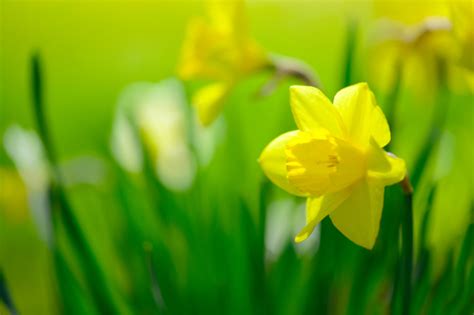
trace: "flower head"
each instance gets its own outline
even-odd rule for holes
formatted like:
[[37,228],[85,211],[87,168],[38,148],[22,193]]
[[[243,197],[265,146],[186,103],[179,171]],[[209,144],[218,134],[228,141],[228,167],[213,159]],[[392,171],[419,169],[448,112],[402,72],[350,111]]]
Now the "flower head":
[[343,89],[336,94],[333,104],[318,88],[306,86],[291,86],[290,91],[290,102],[294,118],[299,130],[288,132],[274,139],[264,150],[259,159],[262,169],[271,181],[283,189],[295,195],[307,197],[306,217],[307,224],[295,238],[298,243],[305,240],[323,218],[329,215],[335,226],[347,237],[358,245],[371,249],[377,237],[383,204],[384,187],[401,181],[406,173],[404,161],[381,149],[390,142],[390,131],[384,115],[376,102],[373,94],[364,82]]
[[451,5],[451,17],[453,21],[453,30],[455,38],[459,48],[458,55],[458,64],[464,73],[469,88],[471,92],[474,91],[474,60],[473,56],[474,52],[474,17],[472,1],[466,0],[453,1]]
[[472,75],[472,51],[473,35],[472,10],[468,2],[447,0],[434,2],[423,0],[414,1],[397,1],[393,2],[381,1],[375,1],[375,14],[380,18],[375,37],[374,53],[371,55],[372,73],[374,80],[383,90],[391,86],[396,78],[395,70],[399,67],[406,85],[426,97],[425,91],[430,91],[436,89],[439,82],[447,78],[442,77],[448,75],[452,82],[469,79],[469,75]]
[[189,146],[188,127],[186,121],[186,104],[181,83],[175,79],[168,79],[158,83],[152,83],[142,82],[131,85],[124,90],[120,96],[111,141],[112,151],[119,164],[127,170],[133,172],[137,172],[143,169],[143,158],[145,154],[150,159],[157,177],[168,188],[175,191],[184,191],[192,185],[196,171],[195,161]]
[[248,32],[244,14],[244,8],[243,1],[233,0],[231,1],[208,1],[207,19],[197,18],[190,23],[188,29],[183,46],[180,64],[178,70],[180,77],[186,80],[195,79],[211,80],[210,84],[199,90],[193,97],[193,102],[197,109],[200,120],[204,126],[213,122],[221,110],[225,98],[235,83],[243,77],[261,68],[267,64],[267,56],[257,43],[251,38]]

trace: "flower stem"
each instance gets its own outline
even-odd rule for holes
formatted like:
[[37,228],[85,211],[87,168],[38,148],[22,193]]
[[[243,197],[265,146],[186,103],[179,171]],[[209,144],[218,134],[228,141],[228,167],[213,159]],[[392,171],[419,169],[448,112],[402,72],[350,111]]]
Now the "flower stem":
[[347,35],[345,52],[344,63],[345,66],[344,71],[344,75],[342,85],[344,87],[348,86],[352,83],[353,77],[353,62],[355,49],[357,30],[357,23],[354,19],[350,19],[347,24]]
[[[394,76],[393,82],[386,100],[386,114],[389,126],[390,126],[392,138],[394,138],[394,132],[396,121],[395,117],[396,113],[396,109],[398,102],[401,88],[402,76],[402,60],[398,59],[395,64],[394,71],[395,71]],[[389,149],[390,143],[386,148],[387,152]]]
[[274,73],[271,77],[259,90],[257,94],[259,96],[268,96],[274,91],[282,80],[286,78],[294,78],[309,86],[313,86],[322,89],[322,86],[320,81],[309,65],[299,60],[288,57],[276,55],[271,55],[269,65],[265,68],[274,72]]
[[449,104],[449,92],[446,80],[447,80],[446,65],[443,60],[438,60],[438,75],[440,82],[439,81],[438,93],[435,106],[435,111],[431,129],[428,137],[425,141],[414,165],[411,179],[414,187],[417,188],[427,164],[428,160],[440,139],[442,134],[442,132],[447,120]]
[[14,305],[12,298],[8,289],[4,275],[0,269],[0,302],[3,302],[10,313],[12,315],[17,315],[18,313],[15,306]]
[[50,188],[50,196],[52,203],[58,206],[60,211],[53,214],[53,224],[57,230],[59,222],[64,224],[76,252],[84,261],[85,274],[90,290],[95,299],[96,305],[104,314],[115,314],[119,311],[112,296],[111,288],[107,285],[104,273],[101,269],[94,253],[88,242],[80,225],[76,218],[72,207],[63,188],[63,179],[58,167],[58,160],[50,138],[50,134],[45,116],[45,109],[43,97],[43,85],[40,59],[38,54],[33,54],[31,61],[31,73],[32,77],[33,104],[39,135],[44,145],[53,181]]
[[413,200],[413,189],[409,180],[406,176],[401,184],[405,197],[406,204],[402,213],[402,219],[401,223],[402,227],[402,246],[400,270],[400,275],[401,279],[399,288],[401,291],[400,295],[402,299],[401,301],[402,305],[402,314],[406,315],[410,314],[411,299],[412,291],[413,256],[413,210],[412,206]]

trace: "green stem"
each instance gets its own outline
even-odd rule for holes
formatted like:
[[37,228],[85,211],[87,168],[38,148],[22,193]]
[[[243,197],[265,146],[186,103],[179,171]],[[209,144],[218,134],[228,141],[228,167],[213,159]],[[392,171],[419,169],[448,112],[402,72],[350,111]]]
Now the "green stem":
[[[402,76],[402,59],[397,59],[395,66],[394,80],[387,98],[385,109],[386,115],[391,132],[391,137],[394,138],[396,120],[395,118],[397,105],[398,103],[401,88]],[[389,150],[390,143],[386,148],[387,152]]]
[[342,85],[344,87],[348,86],[352,83],[353,75],[353,63],[355,46],[356,42],[357,28],[357,22],[351,18],[347,25],[347,32],[346,47],[344,61],[345,68],[344,69],[344,75]]
[[271,55],[269,64],[264,69],[272,70],[273,74],[269,80],[257,91],[257,96],[267,96],[273,93],[283,79],[292,78],[301,81],[303,84],[316,87],[322,90],[323,88],[320,80],[316,73],[312,70],[310,66],[300,60],[288,57],[276,55]]
[[411,176],[411,180],[415,189],[417,188],[427,164],[428,160],[441,137],[443,129],[447,120],[449,104],[449,90],[446,82],[447,76],[446,69],[446,65],[443,60],[439,60],[438,65],[438,76],[440,81],[438,91],[435,107],[435,111],[430,134],[424,143],[419,155],[415,162]]
[[[52,215],[63,223],[75,248],[75,252],[83,258],[86,278],[89,285],[89,289],[95,299],[96,304],[104,314],[118,314],[118,309],[114,303],[110,289],[107,285],[105,277],[93,252],[79,224],[74,215],[72,207],[62,186],[63,181],[62,176],[59,170],[57,157],[50,138],[50,134],[46,120],[44,110],[43,90],[40,58],[38,54],[34,54],[31,61],[33,101],[36,121],[40,137],[44,145],[53,179],[53,183],[51,187],[51,198],[59,207],[61,211]],[[57,231],[57,220],[53,220],[53,224]]]
[[267,206],[270,202],[270,200],[272,193],[272,185],[268,179],[264,179],[260,187],[259,210],[258,221],[257,225],[258,229],[257,231],[258,239],[258,249],[256,252],[256,257],[258,257],[256,261],[256,273],[257,292],[259,292],[260,296],[258,305],[262,307],[258,311],[264,312],[267,306],[266,278],[265,273],[265,254],[266,250],[265,245],[265,234],[266,228],[267,210]]
[[153,245],[149,242],[145,242],[143,245],[144,252],[145,254],[145,258],[149,276],[150,286],[151,291],[153,298],[155,304],[160,313],[164,312],[166,308],[157,279],[153,258]]
[[410,311],[412,291],[413,256],[413,191],[410,183],[407,177],[405,177],[401,184],[404,191],[406,204],[402,214],[402,236],[401,269],[400,275],[401,279],[401,284],[398,288],[401,290],[402,314],[409,315]]
[[19,314],[18,313],[15,306],[14,305],[13,300],[7,287],[6,280],[2,271],[1,269],[0,271],[0,300],[1,302],[2,300],[10,314],[13,315]]

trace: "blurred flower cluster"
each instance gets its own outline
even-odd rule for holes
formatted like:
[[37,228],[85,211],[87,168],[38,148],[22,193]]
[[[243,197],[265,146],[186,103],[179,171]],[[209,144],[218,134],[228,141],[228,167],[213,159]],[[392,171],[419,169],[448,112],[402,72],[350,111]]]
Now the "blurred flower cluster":
[[374,11],[376,19],[372,37],[371,72],[375,82],[384,90],[392,89],[401,76],[405,86],[417,93],[420,98],[433,100],[433,96],[440,84],[449,84],[455,88],[474,90],[473,82],[474,68],[472,55],[474,42],[474,23],[472,17],[472,2],[461,0],[426,1],[422,0],[412,1],[376,1],[374,3]]

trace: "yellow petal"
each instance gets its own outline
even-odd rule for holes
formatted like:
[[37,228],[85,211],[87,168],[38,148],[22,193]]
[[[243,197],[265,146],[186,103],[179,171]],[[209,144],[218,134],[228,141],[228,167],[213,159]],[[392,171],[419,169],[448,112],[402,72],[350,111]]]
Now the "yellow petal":
[[289,193],[300,196],[305,196],[305,195],[288,182],[286,164],[287,160],[285,152],[285,149],[288,142],[298,135],[299,131],[291,131],[281,135],[268,144],[263,151],[259,158],[259,162],[265,175],[276,185]]
[[[374,12],[377,18],[385,18],[387,19],[401,22],[406,25],[411,25],[416,24],[428,17],[433,16],[446,16],[449,12],[448,1],[415,0],[417,1],[409,0],[399,0],[395,1],[377,0],[374,3]],[[456,0],[455,2],[460,0]]]
[[242,32],[246,31],[245,27],[247,23],[245,16],[245,10],[244,1],[238,0],[225,1],[219,0],[208,0],[206,4],[207,4],[207,11],[213,26],[223,32],[229,33],[238,31]]
[[238,66],[239,54],[237,44],[231,35],[222,33],[218,30],[214,28],[202,18],[194,18],[189,24],[182,48],[178,71],[179,76],[184,80],[199,79],[220,80],[218,81],[228,80],[235,76],[235,71]]
[[[212,33],[203,19],[199,18],[194,18],[188,25],[181,52],[180,62],[178,68],[178,73],[181,78],[185,80],[193,79],[199,77],[206,77],[210,75],[206,72],[210,70],[205,67],[205,60],[207,57],[208,46],[214,41]],[[211,78],[214,73],[210,73]]]
[[377,106],[375,98],[373,94],[366,83],[360,83],[345,88],[339,91],[334,98],[334,104],[339,112],[346,127],[351,140],[363,147],[368,147],[371,135],[381,147],[385,145],[390,141],[390,131],[386,120],[381,109]]
[[306,210],[306,226],[297,234],[295,238],[295,242],[301,242],[307,239],[310,235],[314,229],[319,223],[323,219],[333,211],[350,195],[352,188],[350,187],[334,193],[328,194],[324,196],[320,197],[311,197],[307,199]]
[[391,139],[391,135],[389,127],[385,116],[382,110],[378,105],[372,110],[371,127],[370,133],[380,147],[384,147],[389,143]]
[[288,143],[286,152],[287,160],[288,181],[302,192],[306,192],[312,196],[320,196],[324,194],[339,191],[349,186],[361,178],[366,175],[366,165],[364,153],[343,140],[328,136],[314,136],[306,132],[301,132],[298,136]]
[[390,153],[383,151],[375,142],[375,140],[371,140],[371,147],[368,152],[368,180],[373,181],[385,186],[394,184],[400,182],[405,177],[406,173],[406,168],[405,161],[401,159]]
[[216,1],[208,2],[208,19],[196,18],[189,23],[183,45],[178,71],[180,77],[186,80],[195,79],[207,79],[219,81],[228,80],[236,80],[245,75],[252,73],[265,66],[268,62],[268,57],[265,52],[249,35],[245,18],[243,1]]
[[209,125],[216,119],[223,107],[224,99],[227,95],[230,89],[230,84],[221,82],[206,86],[201,89],[194,95],[193,99],[193,103],[197,110],[199,119],[201,123],[205,126]]
[[378,234],[383,204],[384,190],[383,185],[371,183],[363,180],[355,185],[349,197],[335,210],[330,215],[331,219],[333,223],[339,231],[352,241],[357,244],[368,249],[372,249],[376,240]]
[[290,102],[293,115],[298,128],[303,131],[309,131],[322,128],[326,129],[333,135],[344,139],[344,127],[340,116],[336,109],[323,93],[318,88],[307,86],[292,86],[290,89]]

